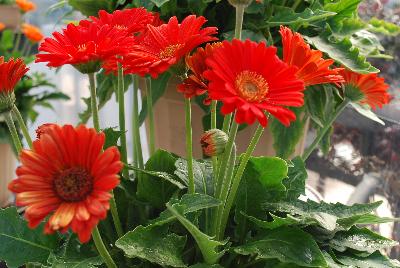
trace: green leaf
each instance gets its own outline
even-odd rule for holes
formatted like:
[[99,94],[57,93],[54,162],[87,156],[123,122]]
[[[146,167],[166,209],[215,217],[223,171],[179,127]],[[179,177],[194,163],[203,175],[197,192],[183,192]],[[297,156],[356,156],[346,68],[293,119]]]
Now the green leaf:
[[346,255],[346,253],[339,253],[335,254],[338,261],[343,264],[351,267],[368,268],[391,268],[400,267],[400,263],[396,260],[391,260],[377,251],[372,254],[366,257],[362,257],[355,255]]
[[189,267],[191,268],[224,268],[221,265],[217,264],[212,265],[201,263],[196,264]]
[[329,268],[343,268],[345,267],[350,268],[346,265],[343,265],[335,261],[334,259],[328,252],[324,251],[323,250],[323,254],[327,263]]
[[46,264],[49,254],[56,249],[58,242],[56,236],[48,235],[44,235],[42,226],[33,230],[28,227],[26,221],[20,217],[15,207],[11,207],[6,209],[0,209],[0,260],[4,260],[10,268],[16,268],[30,262]]
[[361,55],[359,50],[352,44],[348,37],[344,38],[340,40],[335,38],[330,38],[325,34],[312,37],[304,36],[307,41],[318,49],[325,53],[331,58],[355,72],[365,74],[372,73],[376,73],[380,71],[369,63],[367,62],[365,57]]
[[[142,173],[142,176],[140,180],[138,180],[137,193],[138,197],[151,203],[154,207],[159,208],[164,208],[165,204],[178,189],[177,186],[164,179],[166,178],[160,179],[159,176],[151,175],[148,173]],[[159,150],[154,154],[152,155],[148,161],[145,166],[145,170],[159,172],[163,172],[169,174],[173,174],[175,170],[175,162],[178,157],[164,150]]]
[[312,22],[322,21],[337,14],[338,13],[318,9],[314,10],[307,8],[303,11],[299,13],[295,13],[292,8],[285,7],[281,7],[274,12],[274,16],[267,22],[269,26],[292,25],[292,24],[307,25]]
[[395,36],[399,34],[400,32],[400,26],[397,25],[386,21],[385,20],[381,20],[376,18],[373,18],[368,22],[370,26],[369,30],[373,32],[380,33],[386,35]]
[[362,0],[338,0],[340,1],[331,2],[324,5],[324,10],[334,12],[337,14],[331,18],[330,21],[331,26],[336,27],[340,27],[343,20],[356,16],[357,9],[359,4]]
[[122,134],[122,132],[118,130],[115,130],[115,128],[107,128],[103,130],[106,139],[105,140],[104,149],[106,149],[113,146],[118,146],[118,141],[120,138]]
[[259,259],[278,259],[282,262],[287,263],[293,263],[297,265],[309,267],[326,267],[327,265],[323,255],[318,246],[310,234],[307,233],[298,228],[286,227],[282,227],[271,231],[256,240],[235,248],[234,251],[239,254],[244,255],[255,255]]
[[187,185],[178,180],[177,181],[177,177],[166,172],[152,171],[150,171],[134,167],[135,166],[128,166],[129,169],[133,170],[138,171],[147,175],[153,176],[164,180],[167,181],[176,186],[180,189],[186,189],[187,187]]
[[204,260],[207,264],[215,264],[224,254],[225,250],[219,251],[218,253],[217,249],[221,246],[225,245],[227,243],[213,240],[213,238],[200,231],[197,226],[196,226],[191,222],[183,216],[182,212],[173,207],[169,204],[166,205],[168,209],[178,220],[187,230],[193,237],[195,240],[203,256]]
[[12,30],[6,29],[8,30],[4,30],[1,35],[0,45],[0,49],[4,51],[6,51],[12,48],[13,48],[14,42],[14,33]]
[[[202,210],[208,208],[216,207],[220,205],[221,201],[211,196],[197,193],[193,194],[186,194],[181,197],[181,199],[172,198],[168,203],[172,208],[179,209],[182,215],[186,215],[186,214]],[[160,214],[160,216],[156,219],[151,221],[151,224],[162,225],[170,222],[176,219],[176,218],[168,209]]]
[[305,195],[305,190],[306,182],[308,175],[305,166],[304,160],[299,156],[291,160],[289,164],[288,175],[283,181],[283,183],[286,188],[286,200],[297,200],[300,195]]
[[289,216],[288,214],[286,218],[279,217],[273,214],[270,214],[273,220],[271,221],[267,221],[261,220],[251,216],[246,215],[242,213],[247,218],[252,222],[256,224],[257,226],[261,228],[270,230],[285,226],[297,225],[302,223],[303,222],[299,219],[290,215]]
[[383,125],[385,125],[384,121],[382,120],[373,112],[372,111],[370,107],[366,105],[362,105],[357,103],[351,102],[351,106],[359,113],[365,117],[370,119],[374,121]]
[[358,215],[351,217],[343,219],[338,219],[338,223],[342,228],[347,229],[354,225],[364,225],[379,224],[400,221],[400,218],[396,218],[380,217],[374,214],[366,214],[362,215]]
[[307,118],[302,115],[304,111],[304,106],[300,108],[295,108],[291,110],[296,114],[296,121],[292,122],[289,127],[283,125],[276,119],[271,120],[270,125],[270,129],[274,138],[274,142],[273,146],[275,150],[277,156],[286,159],[290,157],[294,152],[298,143],[304,134],[304,129]]
[[338,251],[342,252],[348,249],[348,248],[360,251],[371,253],[375,252],[376,250],[380,250],[388,247],[392,247],[398,244],[397,242],[390,239],[384,237],[366,228],[361,229],[356,227],[352,227],[349,231],[343,231],[336,233],[334,237],[329,241],[329,245]]
[[171,0],[149,0],[152,2],[158,7],[160,7],[164,4],[170,1]]
[[183,250],[186,243],[186,236],[179,236],[173,233],[169,233],[167,227],[151,226],[144,227],[142,226],[138,226],[134,230],[129,232],[115,242],[117,247],[124,251],[125,255],[131,258],[137,257],[163,266],[182,267],[186,267],[182,260]]
[[[193,167],[195,187],[195,191],[198,192],[208,194],[213,194],[213,179],[212,162],[205,160],[197,160],[199,161],[193,160]],[[179,158],[175,163],[176,169],[174,173],[184,182],[187,187],[188,185],[188,168],[186,159]]]
[[[153,106],[162,96],[167,88],[168,82],[171,76],[170,72],[166,72],[162,74],[156,79],[152,79],[151,83],[152,93],[152,100]],[[146,118],[148,112],[147,111],[147,96],[143,96],[145,97],[142,97],[142,106],[139,116],[139,124],[142,125]]]
[[74,9],[79,11],[86,16],[97,16],[98,12],[101,10],[105,10],[109,12],[112,12],[114,7],[115,7],[115,0],[68,0],[68,4],[72,6]]

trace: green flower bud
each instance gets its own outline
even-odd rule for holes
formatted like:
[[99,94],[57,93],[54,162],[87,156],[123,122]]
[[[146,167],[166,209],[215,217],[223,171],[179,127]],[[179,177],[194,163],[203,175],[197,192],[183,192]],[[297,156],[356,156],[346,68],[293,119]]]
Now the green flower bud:
[[202,136],[200,141],[204,154],[208,156],[217,156],[223,153],[225,149],[226,145],[228,141],[228,135],[224,132],[218,129],[213,129],[206,131]]
[[11,111],[15,103],[16,97],[15,99],[15,94],[12,92],[3,92],[5,93],[0,93],[0,114]]

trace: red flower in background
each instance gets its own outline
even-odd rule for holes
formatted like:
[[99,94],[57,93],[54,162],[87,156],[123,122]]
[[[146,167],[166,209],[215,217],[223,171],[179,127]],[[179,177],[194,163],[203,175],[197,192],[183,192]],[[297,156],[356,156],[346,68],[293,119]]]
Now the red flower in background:
[[138,37],[137,42],[133,47],[131,52],[123,57],[123,65],[126,73],[135,73],[144,76],[148,74],[155,78],[161,73],[165,72],[169,67],[177,63],[183,57],[195,48],[203,43],[215,40],[218,38],[211,36],[217,33],[217,27],[208,27],[201,29],[206,21],[205,17],[197,17],[194,15],[190,15],[183,20],[180,25],[176,17],[172,17],[167,24],[156,27],[152,25],[148,25],[148,30],[142,35]]
[[299,67],[296,75],[299,79],[303,80],[306,86],[328,83],[340,83],[344,81],[342,76],[338,73],[340,69],[330,69],[330,67],[335,61],[331,59],[326,60],[322,58],[322,52],[318,50],[312,50],[299,33],[293,33],[288,27],[281,26],[280,33],[282,37],[283,49],[283,61],[289,65]]
[[361,74],[345,69],[344,69],[339,72],[343,77],[345,81],[344,84],[345,95],[349,97],[353,101],[358,102],[363,105],[368,105],[375,110],[378,107],[382,108],[382,106],[390,102],[391,98],[387,91],[389,89],[389,85],[385,83],[384,78],[380,78],[377,74]]
[[303,105],[303,97],[304,83],[295,77],[296,68],[288,66],[277,57],[275,47],[266,47],[265,43],[257,43],[247,40],[244,42],[237,40],[231,42],[223,41],[223,47],[214,50],[213,54],[206,62],[210,70],[205,72],[205,77],[209,82],[208,89],[210,99],[222,101],[223,105],[221,111],[225,115],[236,111],[235,119],[237,123],[242,123],[253,124],[257,118],[262,126],[267,126],[267,118],[264,111],[267,111],[274,116],[283,124],[287,126],[296,119],[295,114],[284,106],[289,106],[298,107]]
[[183,83],[178,85],[178,92],[183,93],[186,98],[190,98],[204,94],[207,90],[207,82],[203,75],[203,73],[207,70],[206,59],[211,56],[215,48],[222,47],[222,43],[220,42],[211,44],[207,44],[205,48],[198,48],[194,54],[186,56],[186,64],[189,69],[191,73],[183,82]]
[[12,58],[8,61],[4,61],[4,57],[2,55],[0,58],[0,100],[2,95],[7,95],[13,92],[16,85],[26,73],[30,69],[26,67],[26,66],[22,59],[18,58],[16,60]]
[[146,9],[142,7],[140,8],[133,8],[121,10],[116,10],[111,14],[103,10],[99,11],[98,18],[93,16],[90,17],[91,21],[85,20],[81,21],[81,25],[86,26],[91,23],[94,23],[100,26],[107,25],[111,26],[127,33],[128,34],[134,34],[142,31],[146,28],[147,24],[151,24],[154,19],[154,15],[146,10]]
[[46,217],[50,216],[45,226],[45,233],[52,233],[56,231],[66,232],[70,229],[77,234],[81,242],[86,242],[90,240],[92,231],[101,219],[105,219],[109,208],[110,191],[119,184],[119,173],[123,165],[120,159],[120,155],[116,147],[111,147],[102,152],[105,139],[104,133],[98,133],[93,129],[87,128],[83,125],[75,128],[70,125],[61,126],[55,125],[49,125],[41,130],[40,138],[34,141],[34,150],[23,150],[20,155],[21,166],[17,170],[17,178],[9,184],[9,190],[16,193],[16,205],[26,207],[25,216],[29,223],[30,228],[36,228]]
[[122,36],[119,30],[108,25],[99,26],[93,23],[89,24],[85,26],[81,25],[77,26],[72,23],[67,25],[67,29],[63,29],[62,33],[56,32],[53,33],[53,38],[46,38],[39,48],[40,54],[37,55],[36,62],[47,62],[47,66],[52,67],[59,67],[66,64],[71,64],[83,73],[96,72],[100,67],[100,63],[113,56],[126,53],[132,45],[133,41],[133,37]]

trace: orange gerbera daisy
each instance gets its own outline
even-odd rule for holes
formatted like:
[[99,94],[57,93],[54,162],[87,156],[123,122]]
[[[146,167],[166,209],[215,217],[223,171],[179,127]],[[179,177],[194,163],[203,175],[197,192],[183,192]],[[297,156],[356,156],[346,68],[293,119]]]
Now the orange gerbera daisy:
[[98,222],[106,217],[109,207],[110,191],[119,184],[119,173],[123,165],[120,159],[120,153],[116,147],[109,148],[103,152],[105,137],[104,133],[98,133],[93,129],[82,125],[75,128],[70,125],[61,126],[51,125],[43,129],[39,139],[33,142],[33,150],[23,150],[20,155],[21,166],[17,170],[17,178],[9,184],[9,190],[16,193],[16,205],[26,207],[25,216],[29,223],[29,228],[35,228],[49,215],[44,231],[49,234],[58,231],[65,232],[69,229],[76,233],[82,243],[90,241],[91,233]]
[[0,58],[0,100],[2,95],[9,94],[13,92],[16,85],[21,79],[29,69],[26,66],[22,59],[19,58],[15,60],[12,58],[8,61],[4,61],[4,57],[2,55]]
[[26,0],[15,0],[16,5],[17,4],[21,11],[26,12],[32,11],[36,9],[36,4],[30,1]]
[[194,54],[186,56],[186,64],[189,69],[191,73],[183,82],[183,83],[178,85],[178,92],[183,93],[186,98],[190,98],[204,94],[207,90],[207,82],[203,75],[204,71],[207,71],[206,59],[212,55],[214,49],[223,46],[221,42],[211,44],[207,44],[205,48],[198,48]]
[[303,105],[303,97],[304,83],[299,79],[295,75],[297,68],[289,66],[278,58],[276,54],[277,49],[273,46],[267,47],[264,42],[258,43],[249,40],[241,41],[236,39],[231,42],[223,41],[223,47],[215,49],[211,57],[206,60],[209,69],[204,74],[209,83],[208,87],[209,97],[214,100],[222,101],[223,105],[221,111],[224,115],[236,111],[235,119],[238,124],[244,123],[251,124],[257,119],[262,126],[267,126],[267,121],[265,110],[277,118],[281,123],[287,126],[296,119],[296,114],[284,107],[288,106],[298,107]]
[[0,32],[4,30],[6,27],[6,25],[5,24],[0,22]]
[[46,38],[41,44],[39,48],[39,52],[45,52],[37,55],[36,62],[47,62],[47,66],[54,67],[59,67],[66,64],[71,64],[83,73],[89,73],[99,71],[101,62],[113,56],[126,53],[132,45],[133,41],[133,37],[122,36],[119,30],[108,25],[99,26],[93,23],[86,26],[79,25],[77,26],[70,22],[62,33],[56,32],[53,33],[53,38]]
[[380,78],[377,74],[362,74],[356,73],[350,70],[344,69],[339,72],[345,79],[344,85],[345,95],[351,100],[359,103],[363,105],[369,105],[371,108],[376,109],[376,107],[381,107],[386,104],[390,102],[391,98],[387,91],[389,89],[389,85],[385,83],[384,78]]
[[340,83],[344,81],[342,76],[339,75],[339,69],[330,69],[330,67],[335,61],[331,59],[326,60],[322,58],[322,52],[318,50],[312,50],[299,33],[293,33],[288,27],[281,26],[280,33],[282,37],[283,49],[283,61],[287,63],[290,66],[296,66],[298,69],[296,76],[304,81],[305,86],[328,83]]
[[132,51],[123,58],[123,66],[127,73],[135,73],[143,76],[149,74],[155,78],[161,73],[165,72],[168,68],[175,64],[183,57],[190,52],[196,47],[203,43],[215,40],[218,38],[211,36],[217,33],[217,27],[208,27],[201,29],[207,19],[201,16],[190,15],[183,20],[179,25],[177,17],[172,17],[167,24],[156,27],[152,25],[147,25],[148,30],[137,39],[137,44],[133,46]]
[[34,26],[30,24],[25,23],[23,24],[22,25],[22,32],[26,37],[29,40],[33,43],[37,43],[41,41],[44,37],[39,28]]

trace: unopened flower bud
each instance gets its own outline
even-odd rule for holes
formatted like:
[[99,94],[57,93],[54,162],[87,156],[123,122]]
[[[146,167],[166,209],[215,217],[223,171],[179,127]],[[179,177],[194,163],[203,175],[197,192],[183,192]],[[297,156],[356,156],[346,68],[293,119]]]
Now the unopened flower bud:
[[40,139],[42,135],[46,134],[52,127],[56,126],[56,124],[51,123],[48,123],[44,124],[40,126],[36,129],[37,139]]
[[12,92],[8,92],[4,93],[0,92],[0,114],[11,111],[14,106],[15,102],[15,94]]
[[225,132],[218,129],[212,129],[207,131],[202,135],[201,140],[201,144],[204,154],[208,156],[217,156],[223,153],[225,149],[225,147],[228,141],[228,137],[226,133]]
[[253,0],[228,0],[228,1],[231,5],[236,7],[237,6],[246,6],[250,5]]

